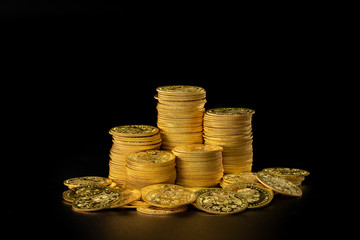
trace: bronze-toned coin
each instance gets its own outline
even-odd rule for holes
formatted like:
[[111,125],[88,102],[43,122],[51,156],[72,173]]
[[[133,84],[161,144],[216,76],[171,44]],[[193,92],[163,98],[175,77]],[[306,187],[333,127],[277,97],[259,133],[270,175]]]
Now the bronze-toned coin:
[[110,191],[111,189],[110,187],[102,185],[95,184],[93,185],[83,185],[76,187],[74,187],[63,192],[63,198],[64,200],[69,202],[73,202],[76,198],[84,196],[90,196],[98,194],[105,191]]
[[262,171],[257,173],[257,178],[262,184],[276,192],[279,193],[290,196],[294,196],[298,197],[302,196],[302,190],[294,184],[291,182],[281,177],[277,176],[276,175],[264,172],[263,173]]
[[148,205],[150,206],[144,206],[138,207],[136,208],[138,212],[146,214],[155,215],[166,215],[173,214],[186,211],[188,207],[187,206],[183,206],[175,208],[165,208],[154,206]]
[[103,177],[95,176],[86,176],[82,177],[78,177],[67,179],[62,183],[70,188],[75,187],[77,187],[81,185],[97,184],[102,185],[110,185],[112,181],[111,179]]
[[246,183],[236,182],[229,185],[224,189],[230,191],[231,191],[242,195],[245,196],[248,202],[248,208],[258,208],[263,207],[267,205],[271,202],[273,198],[273,194],[272,190],[264,188],[263,188],[261,184],[255,183]]
[[213,214],[222,214],[220,215],[239,213],[243,211],[248,207],[248,203],[245,197],[239,194],[232,192],[224,190],[219,190],[217,191],[210,191],[203,193],[197,197],[196,204],[199,209]]
[[99,194],[94,195],[90,196],[85,196],[77,198],[75,200],[72,204],[73,209],[79,211],[95,211],[108,208],[116,203],[121,200],[122,195],[120,191],[112,190],[108,191],[106,191]]

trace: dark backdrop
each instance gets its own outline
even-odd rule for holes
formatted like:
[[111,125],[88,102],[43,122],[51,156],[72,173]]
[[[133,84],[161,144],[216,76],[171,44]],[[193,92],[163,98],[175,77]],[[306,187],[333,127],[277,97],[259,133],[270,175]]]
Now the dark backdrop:
[[[276,236],[286,236],[314,212],[314,203],[318,198],[317,181],[322,173],[320,168],[327,159],[319,158],[318,127],[324,123],[319,117],[328,100],[325,89],[323,73],[328,70],[321,60],[328,53],[322,37],[322,23],[311,14],[306,16],[293,12],[269,12],[265,9],[248,10],[165,9],[128,9],[116,4],[94,2],[85,4],[48,3],[38,4],[3,4],[1,11],[1,20],[4,24],[3,35],[6,41],[3,46],[6,53],[3,68],[6,72],[6,79],[11,83],[4,88],[4,93],[12,91],[11,102],[16,105],[7,105],[11,122],[15,127],[11,128],[13,137],[9,139],[15,159],[10,165],[21,178],[18,185],[27,185],[26,191],[35,203],[31,205],[31,217],[44,214],[43,221],[52,223],[50,229],[56,229],[65,235],[76,228],[72,213],[61,201],[61,194],[65,189],[61,182],[67,178],[86,175],[108,176],[108,156],[112,142],[108,130],[114,126],[126,124],[145,124],[156,125],[157,116],[155,95],[157,86],[173,84],[199,85],[207,90],[206,108],[221,107],[246,107],[256,110],[253,118],[254,152],[254,172],[272,166],[293,167],[309,170],[311,174],[306,180],[310,190],[309,195],[293,212],[290,219]],[[15,225],[19,216],[13,207],[7,210]],[[237,235],[235,227],[228,233]],[[88,227],[85,220],[81,225],[84,229]],[[41,186],[41,195],[35,186]],[[75,235],[87,232],[77,230]],[[306,227],[314,226],[309,222]]]

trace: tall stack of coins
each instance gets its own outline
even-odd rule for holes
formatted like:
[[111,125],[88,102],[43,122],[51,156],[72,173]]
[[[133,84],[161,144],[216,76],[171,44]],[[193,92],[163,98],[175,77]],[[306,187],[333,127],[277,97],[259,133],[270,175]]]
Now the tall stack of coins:
[[131,153],[136,152],[148,150],[155,150],[160,148],[161,144],[161,137],[158,128],[153,126],[143,125],[124,125],[111,128],[109,132],[113,138],[113,143],[112,147],[110,151],[109,172],[109,178],[113,180],[117,184],[124,185],[126,182],[126,156]]
[[223,165],[225,174],[230,173],[251,172],[253,157],[253,150],[252,143],[253,139],[252,134],[252,126],[251,124],[252,116],[256,111],[245,108],[215,108],[207,110],[204,117],[204,140],[205,144],[209,144],[218,145],[223,147]]
[[126,187],[139,189],[146,186],[156,184],[165,183],[174,184],[176,178],[175,159],[175,155],[170,152],[161,150],[150,150],[146,151],[131,153],[127,156],[126,166],[127,176]]
[[176,146],[182,144],[199,144],[203,143],[203,138],[202,134],[203,128],[203,117],[205,110],[204,106],[206,102],[206,92],[202,87],[182,85],[174,85],[170,86],[163,86],[156,89],[158,93],[155,97],[158,101],[157,108],[158,114],[157,125],[160,130],[163,142],[162,149],[166,150],[170,150]]
[[211,145],[197,144],[190,144],[188,145],[180,145],[176,147],[172,150],[176,157],[176,162],[177,176],[176,183],[183,186],[188,187],[210,187],[217,186],[220,182],[223,175],[222,156],[222,147],[218,146]]

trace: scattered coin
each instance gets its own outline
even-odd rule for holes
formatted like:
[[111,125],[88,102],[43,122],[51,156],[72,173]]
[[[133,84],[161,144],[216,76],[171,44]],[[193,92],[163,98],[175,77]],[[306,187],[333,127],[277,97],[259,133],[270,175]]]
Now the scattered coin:
[[248,183],[236,182],[229,185],[224,189],[230,191],[243,195],[244,196],[245,196],[248,202],[248,208],[258,208],[263,207],[269,204],[272,200],[274,195],[272,191],[272,190],[264,188],[261,184],[255,183]]
[[63,198],[64,200],[69,202],[73,202],[76,198],[84,196],[90,196],[98,194],[102,192],[111,190],[111,188],[107,186],[97,184],[94,184],[90,185],[83,185],[76,187],[74,187],[63,192]]
[[290,196],[294,196],[299,197],[302,195],[302,190],[294,184],[291,182],[281,177],[277,176],[276,175],[264,172],[258,172],[257,175],[258,180],[264,185],[269,188],[278,193]]
[[103,177],[95,176],[85,176],[81,177],[78,177],[67,179],[62,183],[70,188],[77,187],[82,185],[95,184],[106,185],[110,185],[112,181],[111,179]]
[[148,206],[144,206],[138,207],[136,208],[138,212],[151,215],[167,215],[174,214],[186,211],[188,208],[187,206],[183,206],[175,208],[164,208],[150,205]]
[[73,209],[79,211],[95,211],[104,209],[109,208],[116,203],[121,200],[121,196],[122,196],[121,192],[112,190],[102,192],[98,194],[90,196],[83,196],[75,199],[73,203],[72,204]]

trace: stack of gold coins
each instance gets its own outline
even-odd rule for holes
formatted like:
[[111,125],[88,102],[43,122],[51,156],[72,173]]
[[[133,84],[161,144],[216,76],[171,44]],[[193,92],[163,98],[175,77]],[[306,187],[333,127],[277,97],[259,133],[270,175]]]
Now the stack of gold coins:
[[225,174],[223,177],[220,183],[221,188],[225,188],[229,185],[236,182],[249,183],[259,183],[259,182],[256,177],[256,173],[250,172],[241,172],[243,173]]
[[176,183],[183,186],[188,187],[210,187],[217,186],[220,182],[223,175],[222,156],[222,147],[213,145],[195,144],[190,144],[186,145],[180,145],[176,147],[172,151],[176,157],[176,162],[177,176]]
[[294,168],[277,167],[273,167],[271,168],[266,168],[262,170],[262,171],[276,175],[286,179],[287,180],[298,186],[300,186],[305,178],[307,176],[311,173],[305,170]]
[[252,143],[253,139],[252,134],[252,127],[251,123],[252,117],[255,111],[247,108],[215,108],[207,110],[204,117],[204,140],[205,144],[211,144],[221,146],[223,147],[223,165],[225,174],[230,173],[251,172],[253,157],[253,150]]
[[170,150],[176,146],[182,144],[190,144],[203,143],[203,138],[202,134],[203,128],[203,117],[205,110],[204,106],[206,102],[206,92],[202,87],[182,85],[173,85],[171,86],[163,86],[156,89],[158,93],[155,97],[158,101],[157,108],[158,114],[157,121],[157,125],[160,130],[163,142],[162,149],[166,150]]
[[127,155],[126,166],[127,176],[126,187],[135,188],[139,189],[146,186],[156,184],[165,183],[174,184],[176,178],[175,159],[175,155],[170,152],[161,150],[149,150],[146,151],[131,153]]
[[161,137],[158,128],[153,126],[143,125],[124,125],[111,128],[109,132],[113,138],[113,143],[112,147],[110,151],[109,172],[109,178],[119,185],[124,185],[126,182],[126,156],[131,153],[136,152],[148,150],[155,150],[160,148],[161,144]]

